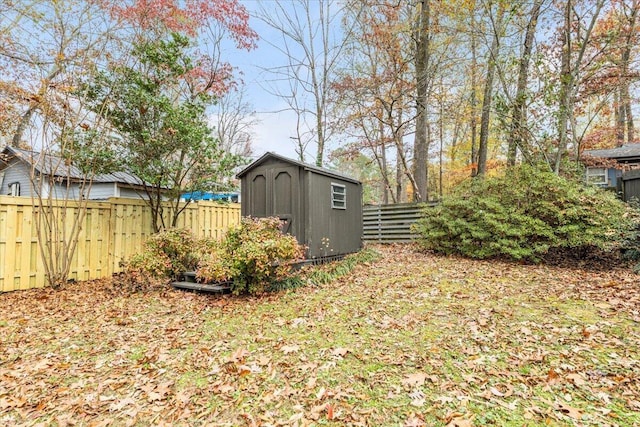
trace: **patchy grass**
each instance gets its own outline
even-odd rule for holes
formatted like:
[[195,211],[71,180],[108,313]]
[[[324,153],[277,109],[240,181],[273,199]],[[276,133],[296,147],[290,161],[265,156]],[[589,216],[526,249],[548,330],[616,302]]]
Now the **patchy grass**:
[[145,293],[120,294],[101,282],[70,285],[60,290],[37,290],[0,295],[0,425],[217,425],[221,426],[326,425],[416,426],[421,425],[525,425],[640,426],[640,288],[637,277],[624,270],[597,272],[592,269],[531,266],[425,255],[405,246],[380,247],[381,258],[361,264],[331,283],[300,288],[258,298],[220,297],[163,289]]

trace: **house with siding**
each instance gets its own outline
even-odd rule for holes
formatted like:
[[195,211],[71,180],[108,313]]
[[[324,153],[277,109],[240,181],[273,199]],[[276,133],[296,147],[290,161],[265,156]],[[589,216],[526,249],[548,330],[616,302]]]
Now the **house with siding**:
[[585,150],[582,155],[582,159],[586,166],[586,182],[605,188],[615,189],[623,198],[626,201],[633,197],[640,198],[640,143],[628,144],[609,149],[589,150]]
[[88,181],[81,170],[61,157],[7,146],[0,152],[0,195],[7,195],[19,197],[28,197],[35,196],[73,199],[84,198],[92,200],[103,200],[113,197],[133,198],[137,199],[144,198],[143,183],[141,179],[129,173],[120,171],[104,174],[96,174],[91,181],[91,185],[83,184]]

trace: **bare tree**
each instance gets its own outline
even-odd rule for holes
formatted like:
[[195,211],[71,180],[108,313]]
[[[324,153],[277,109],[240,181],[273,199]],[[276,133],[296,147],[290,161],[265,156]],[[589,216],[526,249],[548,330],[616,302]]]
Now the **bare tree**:
[[601,10],[604,4],[604,0],[597,0],[591,12],[591,16],[585,28],[582,22],[581,16],[575,6],[574,0],[566,0],[563,9],[562,48],[561,59],[559,101],[559,108],[557,116],[558,138],[558,146],[553,170],[557,175],[560,171],[561,161],[568,148],[568,132],[569,124],[575,121],[573,109],[575,98],[577,83],[579,79],[584,57],[594,28]]
[[214,127],[214,134],[220,143],[223,150],[246,159],[253,155],[252,141],[253,137],[252,130],[259,120],[257,119],[250,103],[246,101],[246,88],[242,86],[238,88],[230,91],[218,99],[213,109],[212,120]]
[[[261,3],[256,16],[270,27],[280,32],[282,39],[268,42],[286,58],[287,64],[274,68],[268,68],[264,70],[273,76],[269,90],[274,94],[282,98],[297,115],[299,127],[298,133],[295,137],[300,150],[306,148],[304,131],[311,133],[316,143],[315,165],[322,166],[328,141],[332,138],[333,130],[327,116],[330,108],[331,75],[337,67],[345,46],[343,33],[333,31],[339,27],[336,23],[340,16],[340,7],[335,0],[296,0],[288,1],[275,0]],[[287,82],[288,86],[281,83]]]
[[527,87],[529,75],[529,67],[530,59],[533,48],[534,37],[541,8],[544,0],[535,0],[532,6],[528,21],[526,28],[522,52],[519,61],[519,65],[517,86],[515,96],[511,110],[511,123],[508,138],[508,147],[507,164],[511,166],[515,165],[517,155],[518,147],[528,147],[528,137],[529,135],[526,124],[526,109]]
[[503,30],[503,22],[505,10],[505,5],[503,1],[498,1],[497,10],[495,17],[492,14],[491,10],[488,11],[492,22],[491,44],[489,49],[487,61],[487,69],[481,113],[480,134],[478,149],[478,176],[482,176],[486,173],[489,135],[489,123],[492,104],[493,86],[496,70],[496,64],[499,54],[501,34]]

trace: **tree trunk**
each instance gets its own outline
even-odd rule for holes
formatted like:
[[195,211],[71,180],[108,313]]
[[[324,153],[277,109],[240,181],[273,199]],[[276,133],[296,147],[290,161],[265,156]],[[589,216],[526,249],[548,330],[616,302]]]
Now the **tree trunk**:
[[416,188],[414,192],[414,200],[418,202],[426,201],[428,198],[427,181],[428,167],[427,168],[428,156],[427,123],[427,104],[429,53],[430,9],[429,0],[422,0],[418,3],[420,8],[418,22],[416,38],[416,57],[415,61],[416,83],[416,91],[417,95],[416,104],[416,128],[414,144],[414,151],[413,174],[415,181]]
[[518,146],[528,146],[528,131],[526,128],[526,94],[529,72],[529,65],[537,23],[540,12],[541,6],[544,0],[535,0],[530,13],[530,18],[526,30],[523,51],[519,63],[519,70],[517,86],[515,98],[512,108],[512,118],[510,132],[508,138],[508,147],[507,166],[513,166],[516,162]]
[[480,138],[478,150],[478,176],[482,176],[486,175],[490,116],[493,91],[493,83],[495,75],[496,63],[498,56],[500,45],[499,41],[504,11],[504,5],[501,1],[498,6],[496,24],[493,33],[492,43],[489,51],[489,55],[487,63],[487,74],[485,83],[480,128]]
[[[382,184],[383,188],[383,204],[388,204],[389,200],[390,186],[388,176],[388,169],[386,151],[386,146],[383,140],[380,146],[381,151],[380,156],[380,167],[382,174],[383,180]],[[380,130],[383,131],[383,127],[380,123]],[[380,135],[381,140],[383,137],[383,132]]]
[[573,84],[573,75],[571,71],[570,57],[571,53],[571,25],[572,21],[571,16],[572,4],[572,0],[567,0],[564,15],[564,23],[562,49],[560,83],[560,89],[558,119],[558,153],[557,151],[554,167],[554,172],[559,175],[561,159],[567,148],[567,132],[569,117],[570,100]]
[[471,156],[470,160],[471,166],[471,176],[473,177],[477,175],[478,152],[477,151],[477,116],[476,118],[477,104],[476,88],[477,82],[477,51],[474,14],[472,16],[471,51],[472,57],[471,80],[471,96],[470,100],[471,114],[470,122],[471,140]]
[[399,141],[396,137],[395,145],[397,150],[396,171],[396,194],[395,198],[397,203],[402,203],[404,198],[403,197],[403,182],[402,184],[404,173],[404,165],[401,159],[404,158],[404,145],[401,139]]
[[439,122],[439,170],[439,179],[438,192],[439,200],[442,200],[443,194],[443,160],[444,138],[444,123],[443,125],[444,117],[444,101],[441,97],[440,101]]
[[625,106],[622,100],[623,87],[621,86],[615,91],[614,98],[615,136],[616,140],[616,146],[620,147],[624,144],[626,123],[625,116]]
[[[572,50],[572,34],[571,34],[573,22],[572,15],[573,11],[572,0],[566,0],[566,6],[564,12],[563,42],[562,47],[559,100],[558,123],[558,148],[553,169],[555,174],[559,174],[562,161],[562,157],[566,154],[568,146],[568,122],[574,121],[573,110],[574,91],[579,72],[586,49],[589,44],[589,39],[597,21],[600,12],[604,4],[604,0],[598,0],[595,5],[595,9],[592,15],[589,26],[584,31],[584,35],[579,39],[578,43],[579,49],[576,55]],[[572,54],[575,54],[575,61],[572,65]]]
[[622,53],[621,62],[621,83],[620,98],[621,108],[624,112],[626,128],[623,132],[626,130],[626,143],[634,143],[634,127],[630,91],[629,87],[630,81],[629,71],[631,52],[634,47],[634,39],[637,17],[640,6],[637,0],[634,0],[631,5],[632,10],[628,20],[628,27],[626,33],[625,42]]

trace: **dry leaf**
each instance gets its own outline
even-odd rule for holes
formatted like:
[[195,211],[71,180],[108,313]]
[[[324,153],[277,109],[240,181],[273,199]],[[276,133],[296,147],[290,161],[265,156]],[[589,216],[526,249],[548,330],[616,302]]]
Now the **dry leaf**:
[[426,374],[418,372],[418,373],[409,374],[405,376],[406,377],[402,380],[402,384],[413,387],[418,387],[423,385],[428,377]]
[[580,420],[582,417],[582,413],[579,409],[575,408],[572,407],[561,402],[560,402],[556,404],[556,409],[573,419]]
[[404,427],[422,427],[426,426],[424,420],[415,415],[411,415],[406,421],[405,420]]
[[550,369],[547,375],[547,383],[552,384],[558,383],[560,378],[559,374],[553,369]]
[[281,346],[281,351],[285,354],[295,353],[299,351],[300,349],[301,348],[297,345],[286,345],[282,347]]
[[346,348],[336,348],[331,351],[331,354],[336,357],[344,357],[347,353],[351,352],[350,349]]
[[584,378],[580,374],[576,373],[571,373],[566,376],[567,379],[571,380],[572,383],[577,386],[581,386],[586,384],[586,382]]
[[491,393],[495,396],[502,397],[509,397],[514,394],[513,393],[513,388],[514,387],[509,384],[505,384],[499,383],[501,384],[497,384],[489,389]]

